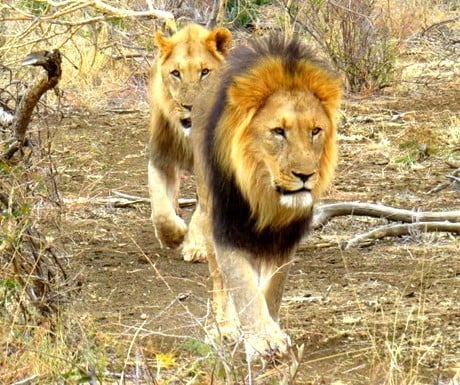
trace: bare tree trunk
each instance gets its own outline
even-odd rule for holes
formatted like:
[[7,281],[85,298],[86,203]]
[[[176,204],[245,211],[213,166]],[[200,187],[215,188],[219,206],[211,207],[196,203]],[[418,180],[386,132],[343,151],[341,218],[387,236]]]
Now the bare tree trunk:
[[222,26],[220,25],[224,25],[225,21],[225,12],[227,4],[227,0],[214,0],[210,18],[208,22],[207,23],[207,28],[213,29],[216,25]]

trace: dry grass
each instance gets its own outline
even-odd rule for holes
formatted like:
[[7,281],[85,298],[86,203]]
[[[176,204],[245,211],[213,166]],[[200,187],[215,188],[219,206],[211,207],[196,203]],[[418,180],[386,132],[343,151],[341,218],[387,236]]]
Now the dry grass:
[[[106,321],[96,312],[87,314],[81,320],[81,312],[67,307],[54,319],[39,317],[29,322],[23,318],[24,288],[4,272],[11,270],[10,261],[2,262],[0,280],[0,347],[5,354],[0,355],[0,383],[69,384],[80,382],[108,384],[243,384],[249,369],[226,350],[205,338],[206,324],[177,299],[153,316],[146,312],[147,318],[134,326]],[[299,384],[433,385],[458,385],[460,374],[458,358],[452,354],[456,341],[447,341],[441,322],[444,314],[431,311],[430,289],[436,264],[430,253],[442,248],[442,241],[458,246],[458,239],[439,240],[420,235],[420,246],[410,246],[408,253],[400,252],[396,258],[415,253],[418,261],[409,275],[393,278],[408,280],[402,291],[389,284],[386,293],[388,304],[373,301],[368,295],[375,288],[371,279],[364,279],[355,271],[357,265],[350,255],[342,256],[347,280],[339,293],[331,291],[334,306],[340,305],[339,314],[320,304],[311,304],[307,310],[318,316],[318,321],[309,320],[311,329],[305,330],[305,315],[296,307],[285,303],[283,320],[289,332],[311,346],[311,351],[303,357]],[[445,105],[442,97],[458,85],[459,65],[454,52],[444,45],[424,37],[413,43],[411,39],[424,28],[449,17],[441,1],[382,1],[382,8],[391,21],[393,38],[407,42],[407,52],[398,59],[399,82],[378,96],[369,95],[362,103],[352,102],[353,114],[342,131],[342,144],[355,148],[363,157],[375,157],[376,153],[387,158],[390,170],[383,169],[384,178],[394,165],[404,179],[420,166],[419,146],[427,143],[434,151],[431,156],[459,163],[460,122],[457,112]],[[151,59],[150,30],[138,25],[116,28],[106,21],[99,26],[77,29],[71,37],[58,25],[26,32],[30,22],[7,22],[1,32],[0,60],[20,76],[19,61],[31,50],[59,47],[65,57],[61,101],[67,107],[90,109],[120,107],[128,109],[145,109],[144,75]],[[113,241],[122,253],[128,245],[144,258],[147,253],[132,240],[120,240],[111,233],[136,231],[126,228],[119,213],[103,212],[111,226],[109,230],[98,226],[104,216],[93,208],[74,205],[66,214],[69,221],[81,224],[81,233],[67,234],[81,261],[93,242],[111,237],[107,248],[113,248]],[[76,158],[71,171],[67,165],[59,164],[64,182],[71,185],[82,168],[90,168],[86,179],[78,185],[77,195],[94,196],[107,193],[107,186],[101,187],[111,165],[102,159],[106,151],[84,131],[77,140],[87,149],[75,155],[76,142],[68,143],[59,155],[73,153]],[[141,37],[128,36],[136,47],[146,47],[140,59],[114,60],[113,55],[134,52],[124,48],[126,31],[138,27]],[[168,292],[175,299],[178,282],[156,270],[157,260],[148,265],[154,276],[172,286]],[[415,109],[414,100],[433,93],[438,88],[439,105],[417,103],[417,108],[426,108],[423,113]],[[1,221],[3,234],[16,235],[17,231],[10,219]],[[111,296],[100,299],[95,291],[94,308],[113,301]],[[350,185],[358,197],[368,196],[357,185]],[[161,332],[144,322],[152,319],[162,326]],[[406,295],[417,295],[417,301],[407,306]],[[78,125],[91,124],[90,116],[79,120]],[[406,114],[397,120],[392,118],[401,109]],[[206,315],[206,298],[200,298],[202,308]],[[190,328],[176,327],[168,322],[179,322]],[[447,297],[444,307],[457,306]],[[440,208],[446,203],[440,198],[434,202]],[[335,238],[345,230],[333,229]],[[425,376],[427,372],[440,374],[435,378]],[[49,95],[49,101],[57,106],[57,99]],[[385,99],[385,109],[375,106]],[[346,228],[352,229],[355,224],[347,221]],[[320,268],[312,281],[322,276]],[[357,281],[362,285],[348,291]],[[315,350],[316,343],[327,351]],[[376,119],[369,123],[359,117]],[[378,255],[382,258],[392,259],[392,255]],[[323,332],[327,341],[318,341]],[[11,38],[11,30],[21,38]],[[34,211],[31,219],[35,221],[38,211]],[[88,243],[84,249],[80,238]],[[50,36],[42,39],[44,30]],[[126,309],[115,309],[123,314]],[[56,237],[64,235],[53,232]]]

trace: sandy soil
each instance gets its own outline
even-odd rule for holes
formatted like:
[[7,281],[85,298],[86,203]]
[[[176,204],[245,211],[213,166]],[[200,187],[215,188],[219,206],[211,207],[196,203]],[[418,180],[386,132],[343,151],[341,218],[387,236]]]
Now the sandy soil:
[[[304,352],[296,384],[380,384],[391,374],[402,379],[417,373],[428,384],[448,384],[459,369],[460,281],[460,238],[452,234],[417,233],[397,238],[387,238],[372,244],[343,251],[339,246],[341,241],[387,222],[381,219],[341,217],[312,233],[296,254],[282,306],[281,323],[297,344],[305,344]],[[66,200],[63,233],[74,273],[80,272],[82,287],[74,306],[77,312],[92,318],[101,330],[112,331],[135,342],[149,365],[155,366],[155,354],[173,352],[176,358],[176,383],[205,383],[205,364],[191,374],[184,371],[190,360],[204,355],[198,348],[190,348],[189,340],[205,341],[204,328],[210,321],[209,312],[210,285],[206,264],[190,264],[182,261],[178,251],[161,249],[155,238],[149,217],[150,207],[142,203],[119,208],[103,201],[114,195],[114,191],[147,197],[145,146],[147,135],[147,112],[131,111],[106,111],[97,113],[72,114],[64,119],[55,142],[55,161],[58,167],[60,188]],[[416,95],[385,95],[346,101],[340,132],[340,164],[333,188],[324,200],[374,202],[415,210],[460,210],[460,192],[458,183],[433,194],[426,193],[445,179],[454,166],[459,167],[459,143],[447,135],[452,117],[458,116],[460,108],[460,89],[455,87],[440,94],[437,89]],[[194,181],[192,176],[184,175],[182,197],[194,198]],[[183,208],[183,216],[188,220],[194,207]],[[391,364],[397,365],[399,369],[391,371]]]

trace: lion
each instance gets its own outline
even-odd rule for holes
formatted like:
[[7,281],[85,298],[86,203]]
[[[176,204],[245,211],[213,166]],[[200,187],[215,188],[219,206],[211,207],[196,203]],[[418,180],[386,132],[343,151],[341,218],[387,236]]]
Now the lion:
[[[230,48],[232,37],[230,31],[224,28],[209,30],[197,24],[190,24],[170,37],[164,36],[161,32],[157,32],[154,37],[155,44],[158,49],[158,56],[152,66],[149,82],[150,116],[150,135],[148,145],[148,184],[152,211],[151,215],[156,235],[161,245],[174,248],[182,244],[188,228],[184,221],[177,213],[177,196],[180,182],[179,177],[179,170],[192,170],[193,162],[193,153],[188,136],[192,125],[191,112],[198,94],[214,81],[216,71],[221,65]],[[200,233],[199,229],[195,229],[188,240],[189,246],[184,252],[184,259],[192,260],[195,258],[193,233]],[[197,259],[203,259],[202,254],[198,254]]]
[[199,225],[210,234],[207,251],[210,272],[213,282],[213,300],[216,319],[221,334],[231,339],[242,334],[247,356],[274,357],[287,355],[291,346],[290,337],[279,327],[279,310],[284,287],[296,248],[309,229],[314,205],[331,182],[337,162],[336,121],[341,102],[342,84],[340,77],[299,40],[272,35],[265,38],[251,41],[245,46],[234,48],[228,57],[217,82],[197,102],[192,115],[194,126],[191,134],[198,188],[199,208],[204,214]]

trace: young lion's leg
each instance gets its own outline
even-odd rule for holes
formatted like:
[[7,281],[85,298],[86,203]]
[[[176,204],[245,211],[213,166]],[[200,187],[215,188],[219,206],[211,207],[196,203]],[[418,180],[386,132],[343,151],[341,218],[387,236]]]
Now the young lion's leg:
[[214,247],[212,237],[212,231],[211,224],[212,220],[210,210],[211,200],[209,195],[208,188],[204,180],[205,178],[202,174],[202,170],[198,167],[196,167],[195,172],[196,176],[196,180],[198,200],[196,209],[192,216],[189,226],[189,229],[182,250],[182,254],[185,261],[198,262],[206,262],[208,252],[214,252]]
[[255,354],[272,356],[274,354],[285,355],[290,345],[290,339],[280,328],[278,324],[270,314],[269,306],[266,300],[264,289],[260,284],[259,268],[256,265],[252,255],[241,250],[232,250],[219,245],[216,248],[218,262],[222,272],[224,286],[233,302],[237,312],[245,340],[246,352],[249,357]]
[[183,242],[187,229],[185,222],[176,213],[176,201],[179,185],[178,168],[174,165],[168,165],[158,166],[150,159],[148,163],[148,182],[152,212],[151,216],[155,230],[155,233],[162,246],[177,247]]
[[211,243],[211,230],[209,222],[208,214],[199,199],[196,209],[193,214],[190,222],[188,231],[182,250],[183,260],[191,262],[206,262],[209,244]]

